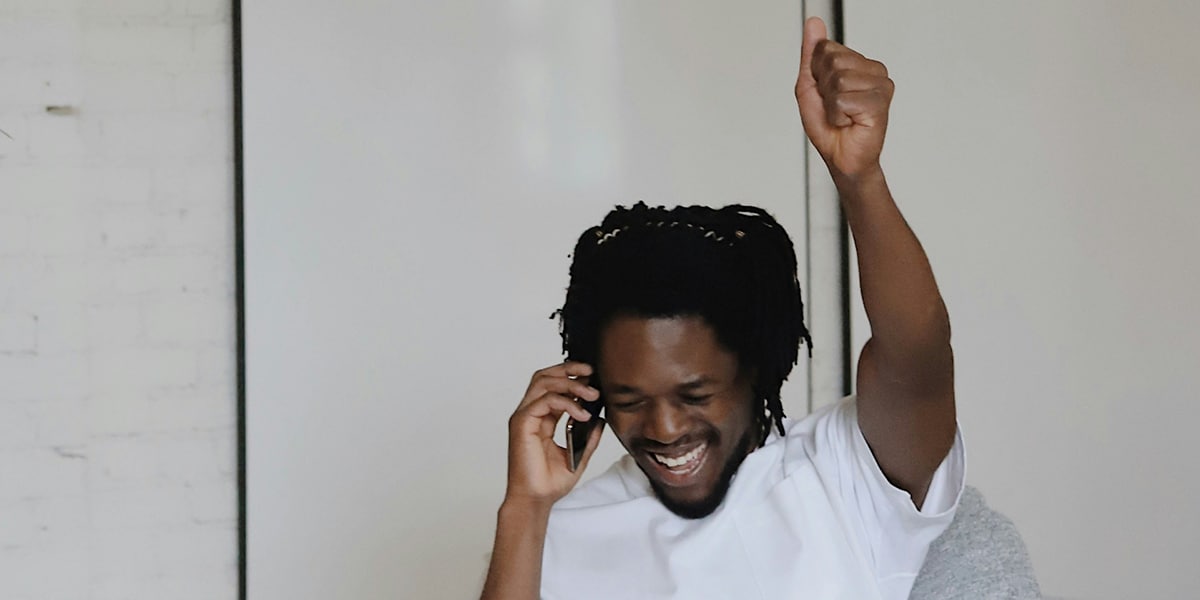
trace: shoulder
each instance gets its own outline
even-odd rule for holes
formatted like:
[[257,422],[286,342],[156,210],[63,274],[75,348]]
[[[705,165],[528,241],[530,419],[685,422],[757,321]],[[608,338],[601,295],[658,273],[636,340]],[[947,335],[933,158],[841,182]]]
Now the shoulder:
[[785,419],[785,431],[789,440],[799,438],[829,434],[832,427],[841,429],[853,426],[856,421],[856,396],[848,395],[835,402],[826,405],[815,410],[810,414],[798,420]]
[[817,409],[812,413],[798,420],[784,419],[785,436],[782,441],[785,447],[784,456],[785,469],[789,474],[804,465],[820,461],[834,460],[836,455],[853,447],[854,435],[857,430],[856,398],[852,395]]

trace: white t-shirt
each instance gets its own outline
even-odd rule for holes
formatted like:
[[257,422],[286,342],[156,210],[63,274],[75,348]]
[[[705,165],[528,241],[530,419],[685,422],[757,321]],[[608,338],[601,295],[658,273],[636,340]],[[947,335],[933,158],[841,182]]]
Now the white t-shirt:
[[708,517],[691,521],[672,514],[655,497],[646,478],[629,455],[617,461],[607,472],[580,486],[558,502],[551,512],[543,557],[542,598],[546,600],[585,599],[751,599],[774,600],[794,598],[876,600],[906,599],[931,543],[949,526],[965,483],[965,459],[961,434],[956,434],[953,447],[936,472],[921,511],[916,510],[909,494],[891,485],[880,470],[859,429],[853,395],[798,421],[785,420],[785,437],[772,433],[765,445],[746,456],[721,506]]

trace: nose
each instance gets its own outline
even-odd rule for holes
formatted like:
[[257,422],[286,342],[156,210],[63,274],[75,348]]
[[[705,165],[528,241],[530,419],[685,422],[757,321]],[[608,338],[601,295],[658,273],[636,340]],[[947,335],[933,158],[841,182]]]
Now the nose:
[[648,413],[643,425],[644,429],[643,435],[648,439],[663,445],[668,446],[680,440],[688,432],[686,412],[672,402],[661,400],[654,403],[652,410]]

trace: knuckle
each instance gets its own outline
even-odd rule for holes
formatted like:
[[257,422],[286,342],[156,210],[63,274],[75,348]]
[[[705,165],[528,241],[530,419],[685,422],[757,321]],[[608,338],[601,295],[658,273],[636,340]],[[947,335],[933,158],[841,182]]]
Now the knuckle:
[[843,91],[847,88],[848,72],[844,71],[835,71],[830,77],[830,85],[834,91]]
[[531,383],[526,392],[525,397],[526,402],[541,395],[544,391],[542,383],[538,380],[531,381]]
[[535,387],[542,388],[546,387],[557,378],[553,373],[546,370],[542,370],[535,374],[531,381],[531,388]]
[[534,403],[546,392],[539,387],[535,386],[528,390],[521,403],[521,408],[525,408]]

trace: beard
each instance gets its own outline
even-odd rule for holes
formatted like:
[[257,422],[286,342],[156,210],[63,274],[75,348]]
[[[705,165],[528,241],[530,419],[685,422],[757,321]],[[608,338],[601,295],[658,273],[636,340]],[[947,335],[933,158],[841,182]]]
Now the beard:
[[647,475],[654,494],[667,509],[678,516],[687,519],[698,519],[706,517],[713,513],[720,505],[727,494],[733,478],[740,466],[750,451],[752,442],[749,429],[738,441],[732,453],[726,461],[714,486],[708,495],[697,501],[676,501],[667,496],[663,487]]

